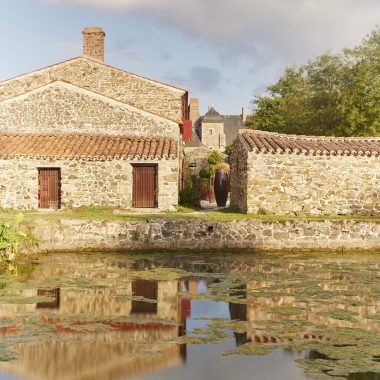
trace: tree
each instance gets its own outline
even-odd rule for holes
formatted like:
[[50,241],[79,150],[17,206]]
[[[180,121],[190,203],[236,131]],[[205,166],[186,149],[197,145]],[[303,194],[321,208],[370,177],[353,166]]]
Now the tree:
[[380,26],[363,40],[362,44],[353,49],[346,49],[340,55],[325,54],[302,66],[298,67],[293,66],[286,69],[284,73],[277,83],[267,88],[267,95],[256,97],[253,102],[254,110],[253,115],[248,119],[247,126],[254,129],[294,134],[345,136],[367,136],[380,135]]

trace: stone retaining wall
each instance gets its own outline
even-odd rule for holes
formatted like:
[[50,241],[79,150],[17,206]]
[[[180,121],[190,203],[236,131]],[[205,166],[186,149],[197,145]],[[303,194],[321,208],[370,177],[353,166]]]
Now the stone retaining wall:
[[54,251],[69,250],[137,250],[141,249],[154,250],[198,250],[235,249],[265,251],[302,249],[309,250],[330,250],[334,251],[357,250],[380,250],[380,221],[366,222],[348,220],[332,221],[306,221],[302,220],[269,222],[257,220],[248,220],[225,222],[211,222],[199,220],[175,219],[177,220],[157,219],[142,221],[69,220],[63,219],[56,221],[50,221],[38,220],[31,229],[38,239],[40,250]]

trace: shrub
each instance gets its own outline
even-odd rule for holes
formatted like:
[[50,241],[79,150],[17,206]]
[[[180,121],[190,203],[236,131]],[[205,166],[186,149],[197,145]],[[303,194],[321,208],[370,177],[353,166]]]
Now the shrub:
[[228,172],[230,171],[230,167],[229,164],[222,162],[223,163],[219,163],[215,165],[214,166],[214,172],[217,169],[222,169]]
[[208,161],[210,165],[214,165],[219,163],[223,161],[222,155],[217,151],[213,151],[208,157]]
[[18,252],[21,244],[34,245],[38,242],[36,239],[30,232],[25,229],[21,228],[19,225],[22,221],[24,217],[22,213],[17,214],[13,223],[4,222],[0,222],[0,259],[11,260]]
[[233,150],[233,144],[230,145],[225,148],[224,154],[226,154],[229,158],[232,154]]
[[200,208],[200,181],[197,175],[191,175],[187,177],[186,182],[184,189],[180,191],[179,196],[179,203],[181,206],[193,208]]

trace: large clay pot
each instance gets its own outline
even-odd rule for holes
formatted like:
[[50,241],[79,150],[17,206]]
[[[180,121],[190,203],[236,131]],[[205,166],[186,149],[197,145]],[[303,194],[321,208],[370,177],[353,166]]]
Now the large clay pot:
[[214,184],[214,189],[216,201],[218,207],[225,207],[227,202],[228,194],[229,183],[228,178],[228,173],[223,169],[216,169],[215,171]]
[[200,190],[201,196],[201,200],[205,201],[209,201],[209,186],[202,186]]
[[209,204],[210,203],[214,203],[216,202],[214,190],[213,186],[209,186],[208,189]]

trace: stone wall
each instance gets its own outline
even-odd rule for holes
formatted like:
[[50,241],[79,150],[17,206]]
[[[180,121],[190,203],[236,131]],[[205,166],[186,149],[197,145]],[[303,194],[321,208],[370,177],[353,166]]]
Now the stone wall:
[[81,89],[63,82],[55,82],[44,87],[12,99],[3,101],[0,105],[0,131],[12,133],[40,133],[44,134],[73,132],[81,133],[119,135],[158,136],[164,136],[178,140],[180,135],[179,124],[137,109],[106,97],[98,95],[90,91]]
[[240,211],[246,213],[247,211],[247,176],[250,164],[248,162],[248,153],[244,146],[236,140],[233,147],[233,152],[231,156],[229,161],[230,167],[230,194],[231,198],[230,202],[231,204],[239,207]]
[[[219,150],[224,151],[226,144],[226,138],[224,130],[224,123],[207,123],[201,122],[201,140],[203,145],[210,149],[215,149]],[[211,135],[210,133],[211,130]]]
[[38,237],[40,250],[134,250],[143,249],[152,250],[156,249],[169,250],[213,250],[220,249],[233,250],[237,249],[259,251],[292,250],[296,249],[309,250],[329,250],[341,252],[347,250],[375,250],[380,251],[380,221],[369,222],[348,220],[328,221],[307,221],[303,220],[268,222],[253,219],[227,222],[210,222],[203,220],[173,219],[152,219],[144,221],[135,221],[67,220],[63,219],[56,221],[38,220],[32,228],[32,232]]
[[[310,214],[333,215],[341,214],[380,215],[380,158],[373,156],[327,156],[296,154],[268,154],[248,152],[247,164],[241,163],[243,159],[240,155],[245,149],[241,140],[237,145],[237,150],[233,157],[231,181],[232,203],[240,206],[242,211],[253,213],[284,214]],[[247,208],[244,203],[243,197],[247,199]]]
[[0,207],[18,209],[38,209],[38,168],[44,168],[48,167],[61,168],[61,191],[62,207],[71,206],[75,207],[84,206],[109,206],[127,208],[132,207],[132,163],[156,163],[158,167],[158,208],[163,210],[171,209],[178,204],[178,181],[179,163],[178,159],[171,160],[127,161],[123,160],[101,161],[69,160],[61,159],[34,159],[20,158],[16,159],[0,159]]
[[183,120],[187,110],[185,102],[186,91],[129,73],[97,62],[86,58],[80,57],[5,81],[0,83],[0,102],[4,100],[23,94],[58,80],[68,81],[74,85],[91,90],[98,93],[111,98],[134,105],[137,107],[177,121]]

